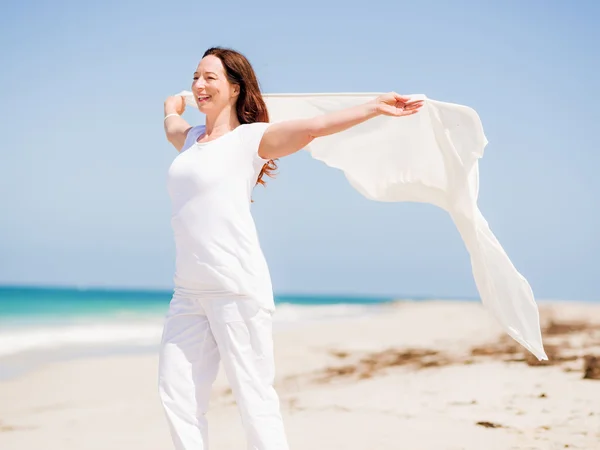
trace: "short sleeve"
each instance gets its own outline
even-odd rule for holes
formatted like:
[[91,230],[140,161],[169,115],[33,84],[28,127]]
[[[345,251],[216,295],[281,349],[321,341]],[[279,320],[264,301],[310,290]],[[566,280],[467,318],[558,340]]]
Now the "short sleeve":
[[183,147],[181,151],[187,150],[189,148],[195,143],[199,136],[203,133],[205,129],[205,125],[198,125],[200,126],[195,126],[191,128],[187,134]]
[[258,150],[264,133],[271,124],[264,122],[255,122],[255,123],[244,125],[245,131],[243,134],[244,146],[249,155],[252,159],[253,165],[261,168],[265,164],[270,160],[268,159],[263,159],[258,154]]

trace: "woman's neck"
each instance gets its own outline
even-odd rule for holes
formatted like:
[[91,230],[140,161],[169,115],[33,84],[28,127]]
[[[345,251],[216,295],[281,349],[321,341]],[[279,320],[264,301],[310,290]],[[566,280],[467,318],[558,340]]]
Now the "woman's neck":
[[235,110],[231,108],[225,108],[216,116],[206,116],[206,126],[205,135],[209,137],[217,137],[227,133],[238,127],[240,124]]

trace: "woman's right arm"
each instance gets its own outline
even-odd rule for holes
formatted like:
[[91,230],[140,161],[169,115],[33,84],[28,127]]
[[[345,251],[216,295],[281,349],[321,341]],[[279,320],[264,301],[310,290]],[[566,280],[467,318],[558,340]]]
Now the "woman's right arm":
[[181,151],[184,145],[188,132],[192,127],[188,124],[186,120],[181,117],[185,109],[185,102],[183,97],[179,96],[170,96],[165,100],[164,107],[164,113],[165,117],[170,114],[178,114],[178,116],[170,116],[164,120],[164,127],[167,139],[178,151]]

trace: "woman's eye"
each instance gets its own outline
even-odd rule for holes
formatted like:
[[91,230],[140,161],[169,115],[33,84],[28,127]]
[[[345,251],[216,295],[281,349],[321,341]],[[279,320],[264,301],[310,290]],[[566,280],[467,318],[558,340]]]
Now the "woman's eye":
[[197,77],[193,77],[193,80],[197,80],[199,78]]

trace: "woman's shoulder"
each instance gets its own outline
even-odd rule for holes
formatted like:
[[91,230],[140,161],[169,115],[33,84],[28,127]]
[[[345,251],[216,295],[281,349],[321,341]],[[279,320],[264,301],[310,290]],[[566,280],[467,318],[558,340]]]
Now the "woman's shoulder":
[[265,160],[257,155],[264,134],[270,123],[266,122],[255,122],[241,125],[237,128],[242,128],[240,135],[240,141],[243,147],[255,157],[256,161],[264,165],[267,160]]
[[249,129],[254,128],[262,127],[270,125],[270,123],[268,122],[255,122],[251,123],[241,124],[240,127],[245,127]]
[[271,124],[267,122],[254,122],[252,123],[243,124],[238,127],[240,130],[240,134],[249,139],[252,139],[252,137],[257,135],[262,136],[266,128]]
[[196,125],[189,129],[188,133],[187,134],[184,146],[184,150],[190,147],[197,141],[198,137],[202,135],[204,133],[205,129],[205,125]]
[[198,125],[194,126],[190,129],[189,134],[192,134],[196,136],[196,138],[205,132],[206,127],[203,123],[202,125]]

